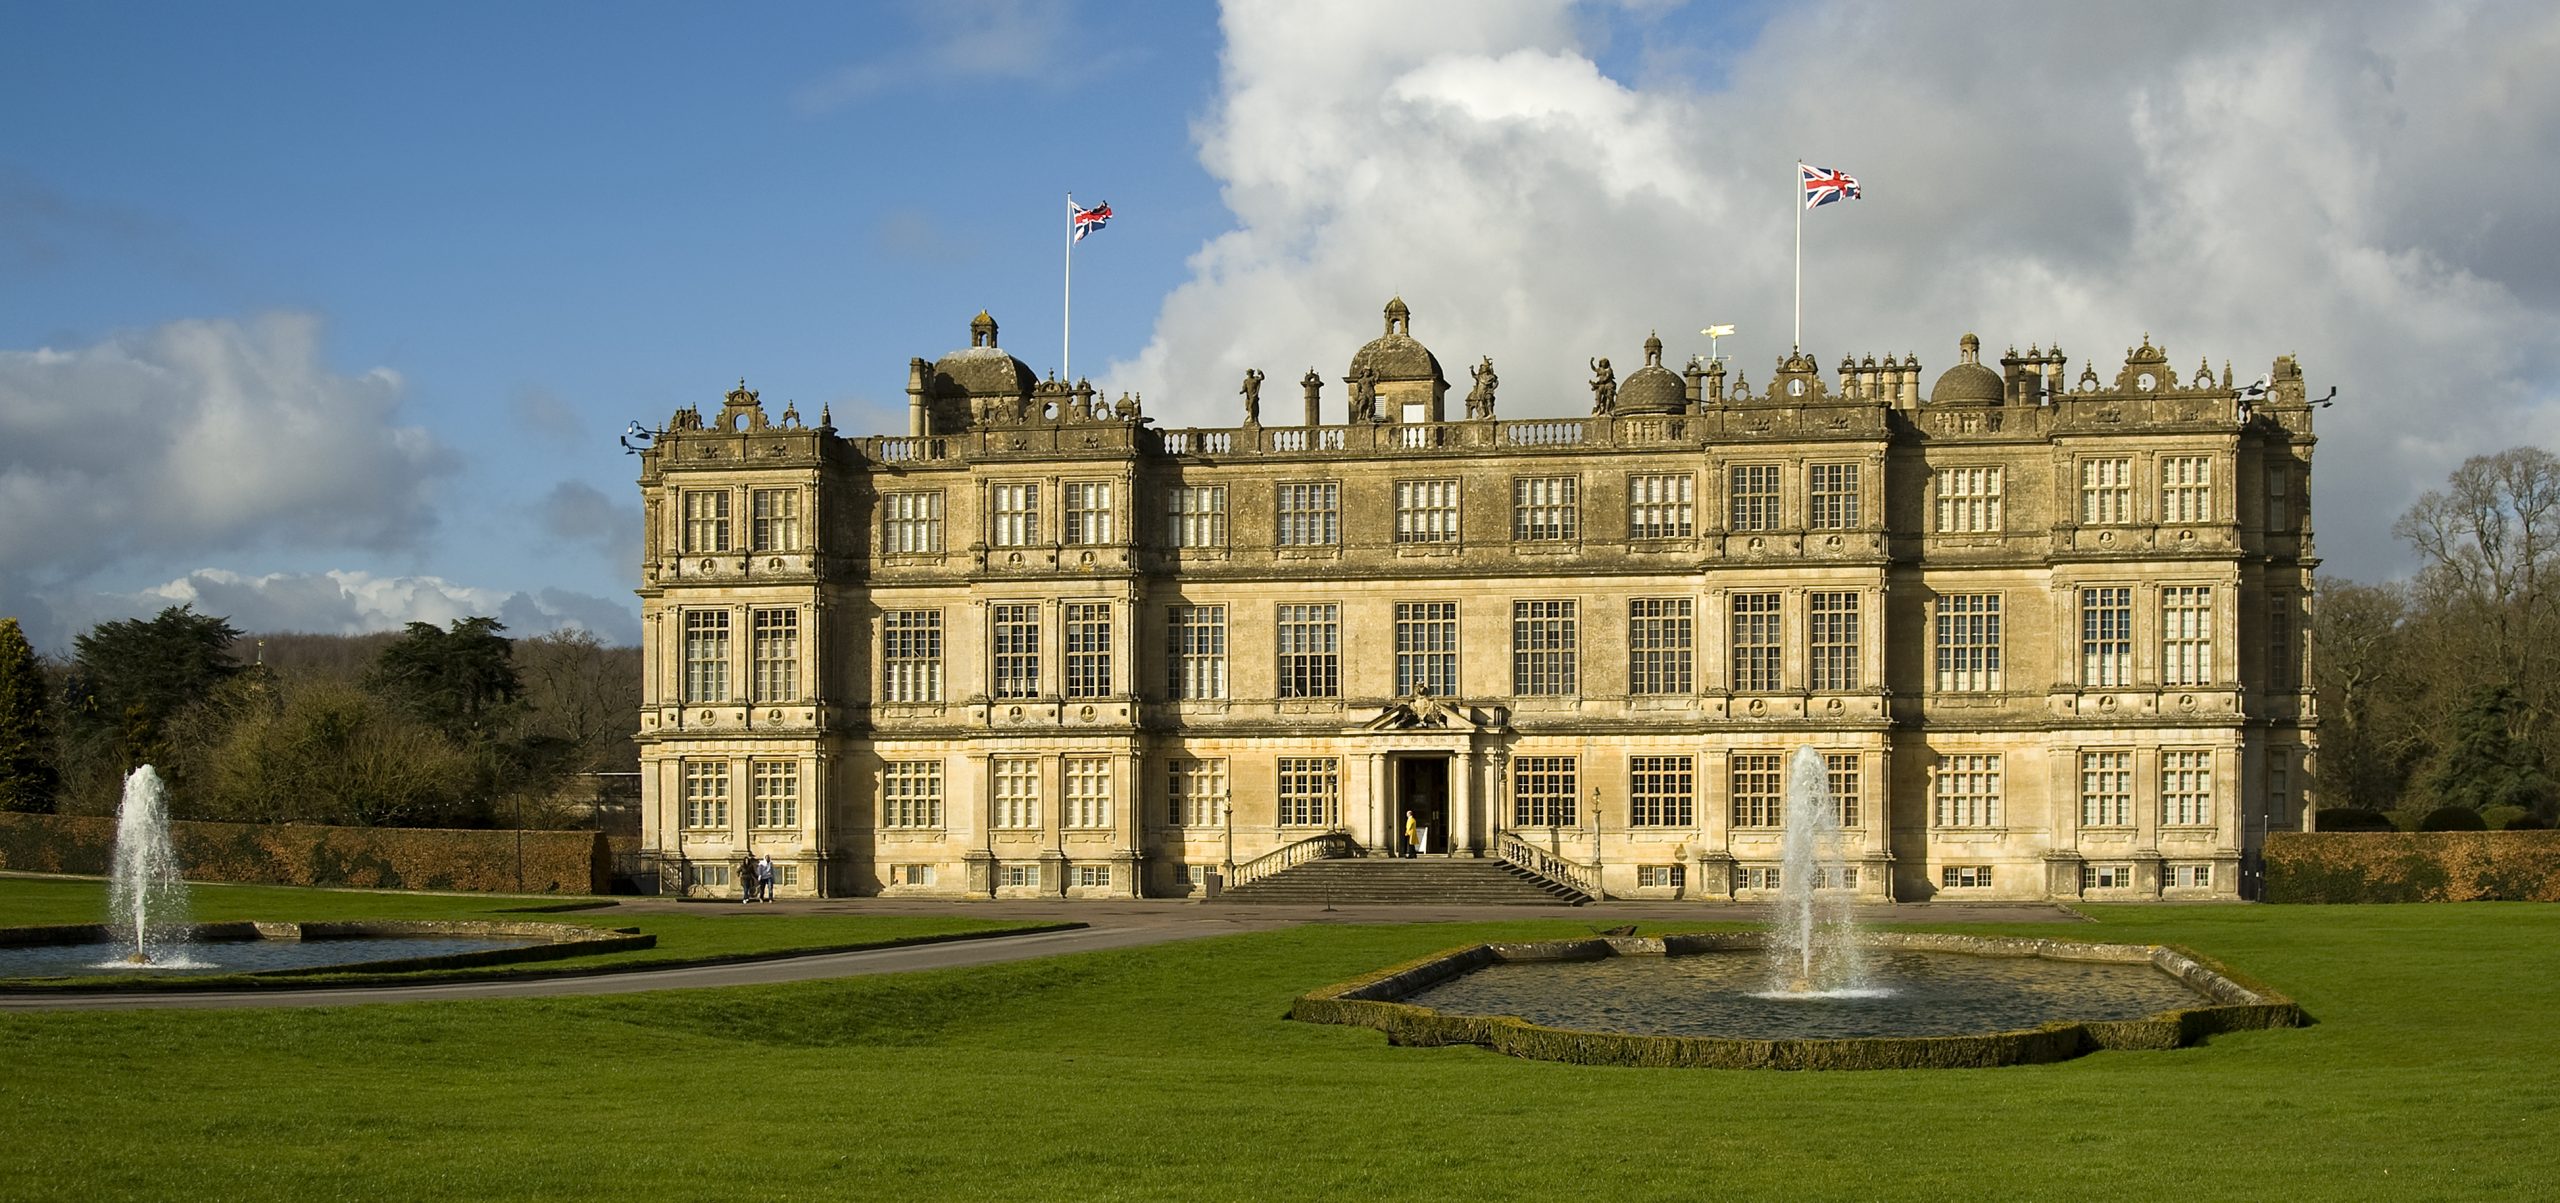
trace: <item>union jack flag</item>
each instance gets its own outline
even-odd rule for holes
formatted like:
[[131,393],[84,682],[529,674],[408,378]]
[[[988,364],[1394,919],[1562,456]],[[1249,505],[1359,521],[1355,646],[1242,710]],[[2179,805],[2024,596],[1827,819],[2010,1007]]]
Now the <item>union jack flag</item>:
[[1107,201],[1089,209],[1078,206],[1070,199],[1071,226],[1073,231],[1073,241],[1080,243],[1088,234],[1103,229],[1113,214]]
[[1805,208],[1809,209],[1844,199],[1854,200],[1861,198],[1861,189],[1856,179],[1836,170],[1809,166],[1799,162],[1805,197]]

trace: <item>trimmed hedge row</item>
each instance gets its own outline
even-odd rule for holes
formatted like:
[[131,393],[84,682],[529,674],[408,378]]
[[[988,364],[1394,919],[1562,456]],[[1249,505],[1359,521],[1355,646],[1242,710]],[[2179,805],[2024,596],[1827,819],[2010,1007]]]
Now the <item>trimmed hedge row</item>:
[[[608,893],[611,861],[602,833],[333,827],[180,821],[171,823],[171,840],[186,877],[190,880],[472,892]],[[0,870],[103,875],[111,868],[116,824],[112,817],[36,815],[0,812]]]
[[2299,1026],[2305,1019],[2294,1001],[2242,979],[2188,951],[2164,946],[2099,945],[2060,941],[1903,933],[1869,934],[1861,938],[1871,947],[2092,961],[2148,962],[2184,980],[2213,1002],[2133,1020],[2060,1022],[2033,1029],[1975,1035],[1838,1039],[1752,1039],[1645,1035],[1557,1029],[1510,1017],[1459,1016],[1400,1001],[1420,989],[1496,962],[1570,960],[1760,949],[1766,941],[1760,933],[1709,933],[1652,938],[1619,937],[1520,944],[1480,944],[1446,951],[1309,993],[1293,1001],[1289,1019],[1367,1027],[1386,1033],[1390,1045],[1424,1047],[1474,1043],[1513,1056],[1580,1064],[1678,1068],[1827,1069],[1976,1068],[2063,1060],[2099,1049],[2164,1049],[2182,1047],[2221,1032]]
[[2265,838],[2264,900],[2279,903],[2356,903],[2478,901],[2560,901],[2560,831],[2440,831],[2409,833],[2272,832]]

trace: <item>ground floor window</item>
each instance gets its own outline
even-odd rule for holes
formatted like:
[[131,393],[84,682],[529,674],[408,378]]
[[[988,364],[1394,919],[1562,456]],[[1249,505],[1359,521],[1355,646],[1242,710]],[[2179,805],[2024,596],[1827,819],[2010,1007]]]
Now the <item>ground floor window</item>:
[[1195,827],[1213,827],[1221,822],[1221,807],[1227,795],[1227,761],[1223,759],[1175,760],[1170,765],[1169,793],[1171,805],[1170,821],[1174,826]]
[[1845,866],[1835,869],[1820,869],[1821,878],[1817,885],[1818,889],[1854,889],[1858,886],[1859,872],[1857,866]]
[[1943,888],[1962,889],[1990,888],[1992,884],[1992,867],[1985,865],[1950,865],[1942,867],[1942,884]]
[[2081,879],[2082,890],[2130,888],[2133,884],[2132,866],[2123,864],[2083,864]]
[[1693,822],[1694,775],[1692,756],[1630,756],[1630,823],[1637,826],[1690,826]]
[[1112,871],[1109,865],[1080,865],[1075,867],[1075,884],[1080,888],[1109,888],[1112,883]]
[[930,886],[935,884],[935,867],[931,865],[915,864],[890,865],[887,877],[888,884],[898,886]]
[[1677,864],[1667,865],[1642,865],[1638,867],[1638,888],[1680,888],[1685,886],[1685,866]]
[[684,876],[688,885],[694,887],[724,888],[733,883],[731,867],[724,864],[693,863],[685,866]]
[[2188,865],[2172,865],[2167,867],[2167,885],[2171,888],[2210,889],[2213,885],[2213,866],[2209,864],[2192,864]]
[[1523,756],[1515,759],[1512,769],[1514,803],[1513,826],[1573,826],[1577,824],[1577,758],[1569,756]]
[[1339,786],[1338,759],[1329,757],[1282,757],[1277,762],[1278,821],[1281,826],[1310,827],[1332,826],[1339,822]]
[[1196,887],[1202,887],[1206,885],[1210,867],[1206,865],[1195,864],[1183,866],[1183,879],[1186,884]]
[[729,823],[729,766],[723,762],[685,762],[682,769],[684,825],[690,828],[726,828]]
[[1776,866],[1743,866],[1738,869],[1737,888],[1745,890],[1765,890],[1774,891],[1781,888],[1781,869]]
[[1036,888],[1040,883],[1039,865],[1034,864],[1010,864],[1002,866],[1001,874],[1001,885],[1010,888]]

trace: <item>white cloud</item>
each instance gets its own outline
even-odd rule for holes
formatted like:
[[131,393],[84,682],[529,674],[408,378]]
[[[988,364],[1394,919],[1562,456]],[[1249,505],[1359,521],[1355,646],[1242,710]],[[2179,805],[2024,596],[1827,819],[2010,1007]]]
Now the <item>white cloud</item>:
[[[1714,320],[1743,326],[1723,348],[1760,379],[1788,346],[1795,159],[1859,174],[1868,196],[1806,216],[1806,348],[1820,358],[1919,351],[1932,379],[1969,329],[1993,347],[2057,342],[2110,377],[2122,350],[2149,332],[2186,370],[2200,355],[2252,378],[2280,353],[2299,353],[2317,393],[2336,383],[2341,401],[2322,413],[2318,485],[2324,553],[2348,576],[2388,575],[2406,562],[2387,534],[2390,517],[2466,455],[2525,441],[2560,444],[2560,208],[2541,203],[2560,183],[2559,9],[2486,4],[2160,3],[2127,10],[2020,3],[1971,9],[1842,1],[1782,7],[1714,87],[1611,79],[1579,37],[1590,23],[1563,3],[1334,4],[1239,0],[1226,9],[1222,96],[1199,130],[1202,163],[1221,181],[1238,226],[1194,255],[1191,278],[1163,302],[1152,343],[1110,381],[1143,392],[1164,424],[1232,425],[1236,380],[1249,365],[1290,381],[1313,362],[1338,415],[1349,354],[1378,331],[1378,306],[1398,292],[1451,374],[1489,353],[1502,369],[1506,417],[1581,412],[1586,358],[1632,359],[1647,330],[1660,329],[1675,360],[1706,348],[1693,331]],[[1636,61],[1694,62],[1683,48],[1643,46]]]
[[321,362],[319,320],[303,315],[273,315],[250,322],[182,321],[75,349],[0,350],[0,515],[0,574],[40,582],[68,582],[122,561],[161,554],[292,544],[384,549],[410,545],[432,523],[428,486],[454,465],[450,453],[420,428],[397,423],[400,378],[387,368],[343,376]]
[[153,615],[170,606],[190,605],[198,612],[226,617],[234,628],[251,633],[289,632],[351,634],[400,629],[412,621],[444,627],[466,616],[496,616],[518,637],[577,628],[612,644],[636,644],[640,636],[635,607],[628,602],[554,589],[531,593],[470,586],[433,576],[381,576],[359,571],[249,575],[221,569],[201,569],[170,581],[128,593],[64,592],[38,597],[0,595],[0,603],[12,603],[27,616],[31,640],[47,651],[67,651],[73,636],[102,621]]
[[936,81],[975,80],[1088,81],[1094,72],[1117,60],[1117,56],[1081,60],[1070,67],[1061,52],[1071,31],[1071,12],[1063,5],[1022,0],[941,0],[917,7],[911,15],[922,36],[910,44],[842,66],[796,90],[793,103],[804,116],[829,112],[891,89],[907,89]]

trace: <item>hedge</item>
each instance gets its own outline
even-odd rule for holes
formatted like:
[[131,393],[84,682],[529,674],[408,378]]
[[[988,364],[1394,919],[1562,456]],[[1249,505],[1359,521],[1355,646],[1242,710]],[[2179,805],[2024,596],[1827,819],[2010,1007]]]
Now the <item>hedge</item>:
[[[190,880],[470,892],[595,894],[609,891],[610,863],[603,834],[595,832],[357,828],[178,821],[171,824],[172,842],[185,876]],[[0,870],[105,875],[112,865],[115,823],[112,817],[0,813]]]
[[1765,945],[1761,933],[1716,933],[1647,938],[1583,939],[1526,944],[1481,944],[1446,951],[1309,993],[1293,1001],[1289,1019],[1375,1028],[1397,1046],[1481,1045],[1509,1055],[1579,1064],[1645,1067],[1814,1069],[1975,1068],[2062,1060],[2099,1049],[2171,1049],[2220,1032],[2301,1025],[2306,1019],[2293,1001],[2178,948],[1907,933],[1863,935],[1868,946],[2072,960],[2147,961],[2197,989],[2209,1002],[2136,1020],[2059,1022],[2032,1029],[1974,1035],[1837,1039],[1755,1039],[1667,1036],[1571,1030],[1532,1024],[1518,1018],[1451,1015],[1399,1000],[1429,986],[1491,963],[1751,950]]
[[2479,901],[2560,901],[2560,831],[2442,831],[2407,833],[2274,832],[2265,839],[2264,899],[2276,903],[2352,903]]

